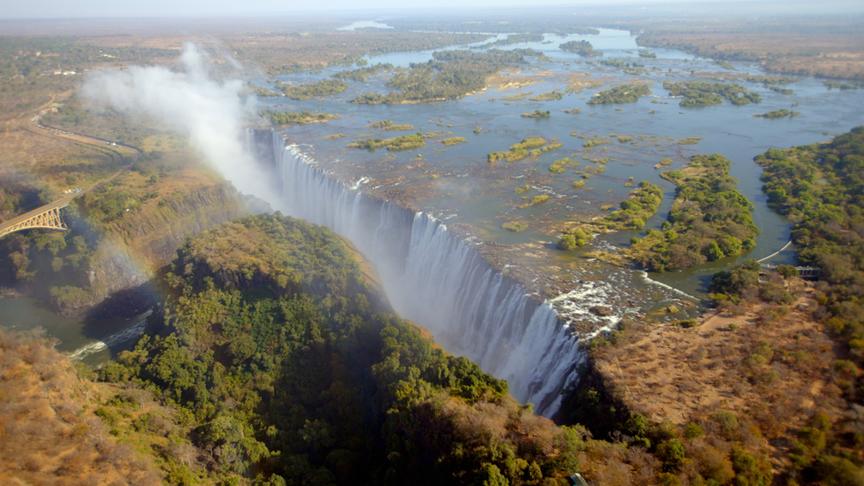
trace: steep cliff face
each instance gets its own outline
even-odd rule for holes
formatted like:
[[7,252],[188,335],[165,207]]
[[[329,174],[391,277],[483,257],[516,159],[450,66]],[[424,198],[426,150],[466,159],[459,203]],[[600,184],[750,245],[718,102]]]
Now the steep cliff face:
[[[98,237],[82,287],[83,291],[66,294],[54,293],[53,303],[64,313],[80,312],[99,304],[110,296],[140,287],[148,281],[158,269],[168,263],[187,238],[220,224],[251,213],[247,201],[228,184],[221,182],[167,195],[136,211],[105,226]],[[131,291],[127,297],[134,299],[136,292]]]
[[272,154],[276,157],[274,163],[281,173],[281,189],[288,214],[328,227],[350,240],[377,269],[390,302],[399,314],[425,327],[449,352],[470,358],[492,375],[507,380],[514,396],[521,401],[533,403],[539,413],[550,416],[559,409],[564,394],[578,382],[580,365],[586,357],[582,345],[560,320],[551,305],[528,293],[524,286],[499,272],[486,261],[476,248],[453,233],[440,221],[425,213],[412,211],[390,201],[383,201],[340,183],[319,167],[318,162],[295,145],[285,145],[281,136],[274,133]]

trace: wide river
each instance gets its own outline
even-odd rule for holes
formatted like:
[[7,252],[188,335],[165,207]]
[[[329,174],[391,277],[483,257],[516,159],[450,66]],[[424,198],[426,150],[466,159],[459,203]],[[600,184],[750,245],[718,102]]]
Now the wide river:
[[[261,103],[271,109],[336,113],[341,117],[331,123],[285,128],[286,139],[297,143],[335,177],[383,197],[390,197],[439,217],[471,239],[493,248],[507,267],[511,263],[551,278],[560,289],[574,289],[570,304],[564,298],[558,308],[564,313],[574,301],[630,305],[642,310],[685,294],[699,295],[708,275],[734,262],[726,260],[688,271],[655,275],[651,278],[677,290],[649,283],[638,271],[625,270],[552,249],[560,222],[594,216],[623,200],[636,181],[647,180],[661,185],[667,191],[663,206],[648,227],[659,227],[673,199],[673,186],[661,178],[655,166],[661,159],[673,159],[670,168],[682,167],[691,154],[719,152],[729,158],[741,192],[754,203],[754,218],[761,231],[756,249],[745,258],[760,258],[781,248],[789,239],[789,223],[767,206],[754,157],[769,148],[821,142],[864,122],[864,90],[833,90],[814,78],[797,78],[782,86],[792,94],[775,91],[749,76],[767,74],[749,63],[720,64],[676,50],[650,49],[657,57],[640,57],[635,37],[626,31],[601,29],[597,35],[544,36],[544,41],[497,46],[502,49],[531,48],[545,54],[503,77],[500,83],[459,100],[426,104],[369,106],[350,103],[350,99],[367,92],[387,92],[385,73],[364,82],[349,81],[347,92],[324,100],[295,101],[280,97],[261,99]],[[43,327],[63,351],[81,350],[94,363],[109,356],[100,341],[117,348],[132,341],[138,320],[90,320],[58,316],[29,297],[0,297],[0,324],[19,329]],[[762,103],[743,106],[722,105],[692,109],[683,108],[662,87],[662,82],[696,78],[732,81],[762,95]],[[564,147],[535,159],[492,167],[485,161],[488,152],[500,151],[530,135],[561,141]],[[433,136],[424,148],[403,152],[369,151],[347,148],[349,141],[367,138],[383,138],[417,131]],[[628,105],[589,105],[585,103],[598,91],[633,79],[650,82],[653,94]],[[368,64],[388,63],[403,67],[431,60],[432,51],[394,53],[366,58]],[[603,56],[587,59],[558,49],[565,40],[588,40]],[[280,76],[280,81],[296,84],[329,77],[345,67]],[[605,171],[590,177],[582,188],[574,189],[572,184],[586,167],[598,167],[597,159],[604,159]],[[411,132],[384,132],[369,125],[382,119],[412,125]],[[635,234],[621,233],[597,239],[593,248],[625,244]],[[781,108],[796,110],[800,117],[772,120],[753,116]],[[553,174],[547,169],[553,161],[566,155],[577,161],[562,174]],[[551,195],[549,203],[524,207],[524,198],[541,194]],[[502,222],[525,222],[527,230],[516,233],[501,229]],[[521,115],[536,110],[550,111],[550,118],[537,121]],[[463,136],[467,142],[446,147],[435,139]],[[794,261],[794,250],[779,255],[775,262]],[[604,287],[580,288],[586,279],[601,283]],[[567,90],[573,83],[587,85],[583,90]],[[532,98],[555,91],[562,95],[558,97]],[[483,43],[455,48],[485,49]]]

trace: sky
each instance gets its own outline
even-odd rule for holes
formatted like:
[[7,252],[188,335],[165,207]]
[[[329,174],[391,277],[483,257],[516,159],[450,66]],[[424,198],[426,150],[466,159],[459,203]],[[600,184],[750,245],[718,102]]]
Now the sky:
[[[541,4],[571,6],[605,4],[605,5],[673,3],[687,4],[713,2],[718,0],[549,0],[545,1],[517,0],[282,0],[0,0],[0,18],[135,17],[212,16],[286,14],[294,12],[339,11],[366,9],[379,9],[432,8],[437,9],[530,6]],[[752,3],[759,3],[760,0],[743,0]]]

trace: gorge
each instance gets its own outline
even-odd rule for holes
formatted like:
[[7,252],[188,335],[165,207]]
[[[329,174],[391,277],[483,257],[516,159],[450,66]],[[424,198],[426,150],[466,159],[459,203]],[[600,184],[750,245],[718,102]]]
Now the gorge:
[[331,229],[347,238],[372,262],[380,276],[387,296],[397,312],[429,330],[448,351],[472,359],[486,372],[508,381],[512,393],[519,401],[533,403],[537,412],[550,417],[558,411],[564,392],[578,382],[578,369],[585,356],[577,337],[561,322],[551,305],[538,296],[529,294],[522,285],[495,270],[471,244],[449,231],[444,223],[425,213],[417,212],[371,196],[331,178],[296,144],[287,144],[278,132],[264,132],[273,139],[268,150],[258,150],[258,155],[271,156],[281,176],[279,181],[287,213]]

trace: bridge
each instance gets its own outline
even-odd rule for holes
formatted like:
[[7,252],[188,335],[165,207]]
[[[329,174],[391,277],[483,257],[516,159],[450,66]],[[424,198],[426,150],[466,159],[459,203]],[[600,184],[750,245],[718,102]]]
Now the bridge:
[[68,229],[61,217],[60,210],[68,205],[79,194],[75,193],[59,199],[11,219],[0,224],[0,239],[11,233],[29,229],[41,229],[66,230]]

